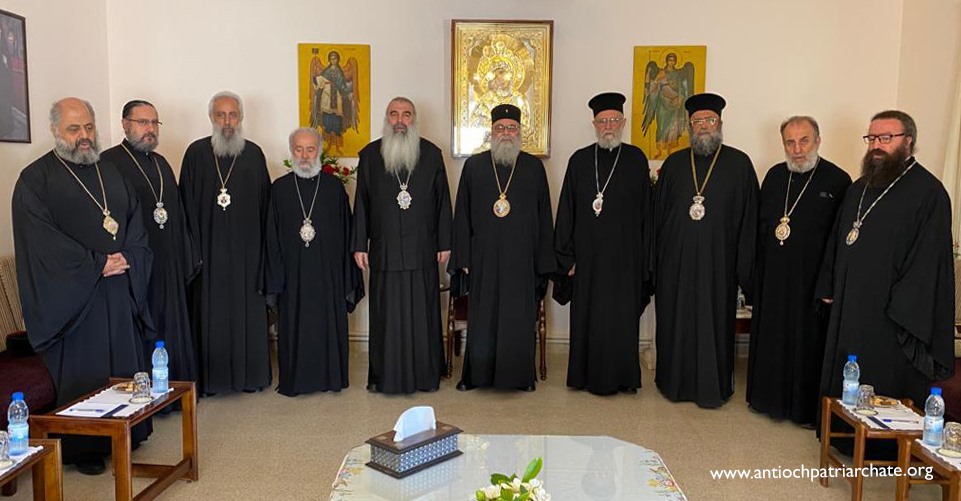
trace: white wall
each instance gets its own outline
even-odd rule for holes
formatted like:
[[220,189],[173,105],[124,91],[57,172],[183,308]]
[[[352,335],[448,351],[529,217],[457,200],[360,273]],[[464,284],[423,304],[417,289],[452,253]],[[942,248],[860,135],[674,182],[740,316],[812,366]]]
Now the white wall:
[[898,106],[914,118],[918,126],[918,144],[917,157],[921,164],[939,176],[943,172],[950,117],[961,71],[961,0],[913,0],[905,3],[903,20],[898,97]]
[[[25,17],[29,100],[32,144],[0,143],[0,254],[7,255],[13,252],[10,202],[15,183],[24,167],[53,147],[48,118],[51,103],[63,97],[76,96],[89,100],[101,119],[109,112],[109,83],[107,75],[107,52],[105,4],[103,0],[63,1],[52,2],[32,0],[2,0],[0,9]],[[110,142],[110,134],[101,129],[101,141]],[[57,4],[57,15],[51,15],[53,2]]]

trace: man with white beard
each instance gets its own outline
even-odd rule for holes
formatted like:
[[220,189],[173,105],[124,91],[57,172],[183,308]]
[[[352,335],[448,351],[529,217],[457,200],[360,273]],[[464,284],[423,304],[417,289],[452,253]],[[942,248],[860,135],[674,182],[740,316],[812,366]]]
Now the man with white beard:
[[441,321],[438,265],[448,261],[451,245],[451,210],[449,188],[443,157],[439,148],[419,135],[417,128],[417,114],[412,100],[396,96],[386,107],[382,137],[365,146],[360,152],[354,210],[353,257],[359,269],[369,270],[370,310],[368,392],[405,393],[437,390],[445,367]]
[[278,392],[288,397],[318,391],[339,391],[348,386],[348,314],[363,296],[362,278],[351,257],[350,248],[351,217],[347,194],[342,183],[332,176],[321,172],[322,137],[314,128],[298,128],[289,135],[292,171],[274,181],[271,192],[266,234],[267,262],[266,288],[268,303],[278,308],[278,355],[279,377]]
[[[151,313],[159,334],[159,339],[164,341],[169,358],[169,379],[180,381],[196,381],[196,360],[187,307],[186,286],[200,270],[200,256],[189,236],[181,200],[173,170],[163,155],[157,153],[161,125],[157,110],[151,103],[143,100],[131,100],[123,106],[121,124],[126,137],[120,144],[103,152],[102,158],[111,161],[134,189],[140,199],[144,223],[148,234],[150,247],[154,255],[148,299]],[[147,342],[147,354],[153,353],[154,343],[152,339]]]
[[534,391],[536,377],[534,365],[535,331],[539,303],[546,291],[548,276],[557,269],[553,248],[553,230],[549,188],[543,163],[537,158],[521,150],[521,109],[509,104],[501,104],[491,110],[491,150],[473,155],[465,162],[459,184],[455,208],[453,248],[449,270],[461,284],[459,293],[469,293],[468,335],[461,381],[457,385],[458,390],[488,387]]
[[219,92],[209,101],[208,112],[213,135],[197,140],[187,147],[181,167],[180,191],[193,241],[199,246],[203,266],[201,272],[191,285],[188,295],[192,331],[197,341],[199,383],[202,393],[209,395],[226,391],[257,391],[271,384],[271,372],[268,348],[266,304],[262,294],[264,231],[269,199],[270,181],[263,152],[260,147],[244,138],[242,125],[244,114],[241,98],[230,92]]
[[819,126],[813,117],[793,116],[782,123],[780,128],[785,161],[773,166],[765,176],[760,193],[756,257],[754,274],[752,322],[746,399],[751,409],[767,414],[776,419],[788,419],[806,427],[814,424],[818,407],[820,368],[823,360],[825,328],[830,306],[815,307],[814,290],[826,243],[838,208],[851,181],[847,173],[818,154],[821,141]]
[[752,162],[744,152],[723,144],[721,113],[725,100],[716,94],[697,94],[687,99],[685,106],[689,115],[690,147],[671,154],[662,166],[655,193],[655,265],[656,350],[657,354],[655,383],[662,394],[671,401],[693,401],[700,407],[714,408],[723,405],[733,393],[734,346],[737,291],[739,284],[750,299],[757,216],[758,181]]
[[[50,113],[50,129],[55,140],[55,148],[23,169],[12,196],[12,219],[19,291],[30,344],[41,357],[55,384],[58,407],[108,383],[110,377],[130,377],[146,368],[143,341],[155,335],[147,302],[152,256],[137,195],[112,163],[100,159],[94,111],[89,103],[76,98],[66,98],[54,103]],[[105,470],[104,457],[110,454],[110,440],[105,437],[63,436],[63,463],[76,465],[83,474],[99,474]],[[134,427],[134,442],[142,441],[150,425]]]
[[638,342],[640,317],[649,301],[653,226],[653,211],[648,161],[643,152],[635,146],[620,142],[625,123],[623,112],[625,96],[618,93],[602,93],[589,100],[597,142],[575,152],[570,158],[559,200],[554,240],[560,278],[555,282],[554,297],[563,305],[570,299],[570,344],[567,386],[606,396],[622,391],[634,394],[641,385]]

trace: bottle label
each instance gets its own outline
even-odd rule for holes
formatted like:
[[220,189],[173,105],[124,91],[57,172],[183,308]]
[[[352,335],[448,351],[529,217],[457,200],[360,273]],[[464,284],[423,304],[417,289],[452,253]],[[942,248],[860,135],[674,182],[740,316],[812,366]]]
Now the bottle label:
[[939,446],[942,444],[944,420],[941,417],[925,416],[924,423],[923,442],[931,446]]
[[858,381],[844,380],[842,386],[842,402],[849,405],[853,405],[856,403],[859,386]]
[[29,427],[27,423],[20,423],[14,424],[10,423],[8,427],[8,431],[10,435],[10,454],[15,455],[23,454],[27,451],[28,447]]

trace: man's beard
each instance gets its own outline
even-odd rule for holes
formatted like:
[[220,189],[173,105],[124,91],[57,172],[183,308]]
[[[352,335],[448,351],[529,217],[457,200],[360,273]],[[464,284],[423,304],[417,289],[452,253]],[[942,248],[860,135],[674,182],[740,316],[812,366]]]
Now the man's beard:
[[492,141],[491,154],[493,159],[496,164],[505,165],[513,165],[515,162],[520,151],[520,138],[517,136],[508,136],[506,135]]
[[611,150],[617,147],[621,144],[623,128],[615,133],[606,131],[599,132],[595,130],[595,132],[597,139],[597,143],[600,148]]
[[215,155],[219,157],[225,157],[238,156],[243,152],[245,145],[245,139],[243,136],[243,127],[239,124],[233,128],[233,132],[228,138],[225,134],[224,127],[217,124],[213,124],[211,137],[212,147]]
[[[870,187],[885,187],[889,185],[904,171],[905,165],[905,161],[911,156],[906,145],[903,145],[892,153],[888,153],[880,149],[869,150],[865,155],[862,161],[862,177],[864,177]],[[879,154],[878,158],[873,157]]]
[[396,130],[385,121],[381,142],[381,154],[384,160],[386,172],[393,174],[399,174],[404,171],[412,172],[415,168],[419,158],[420,136],[415,123],[405,127],[399,124],[399,128],[407,130]]
[[[58,135],[55,135],[55,152],[62,158],[75,164],[88,165],[96,163],[99,159],[100,147],[96,136],[92,139],[78,139],[72,146]],[[80,149],[80,144],[85,144],[89,145],[89,149],[85,150]]]
[[723,140],[723,134],[720,128],[714,132],[699,134],[695,134],[691,133],[691,148],[696,155],[703,156],[709,156],[714,154],[722,144]]
[[814,150],[805,156],[803,160],[799,162],[795,162],[790,156],[786,156],[786,165],[789,170],[795,173],[805,173],[814,168],[819,159],[818,152]]
[[[125,134],[127,140],[134,150],[144,153],[148,153],[154,151],[158,145],[157,135],[151,132],[145,132],[140,138],[136,138],[129,134]],[[147,137],[152,137],[154,141],[146,141]]]
[[313,178],[319,174],[322,167],[319,155],[312,160],[298,160],[292,159],[291,162],[293,166],[292,170],[294,174],[302,178],[307,179]]

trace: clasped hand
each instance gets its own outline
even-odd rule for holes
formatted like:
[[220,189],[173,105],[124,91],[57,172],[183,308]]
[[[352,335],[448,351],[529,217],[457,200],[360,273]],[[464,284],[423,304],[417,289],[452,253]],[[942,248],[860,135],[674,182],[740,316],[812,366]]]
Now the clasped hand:
[[125,273],[130,266],[123,255],[119,253],[108,254],[107,259],[102,272],[103,277],[117,276]]

